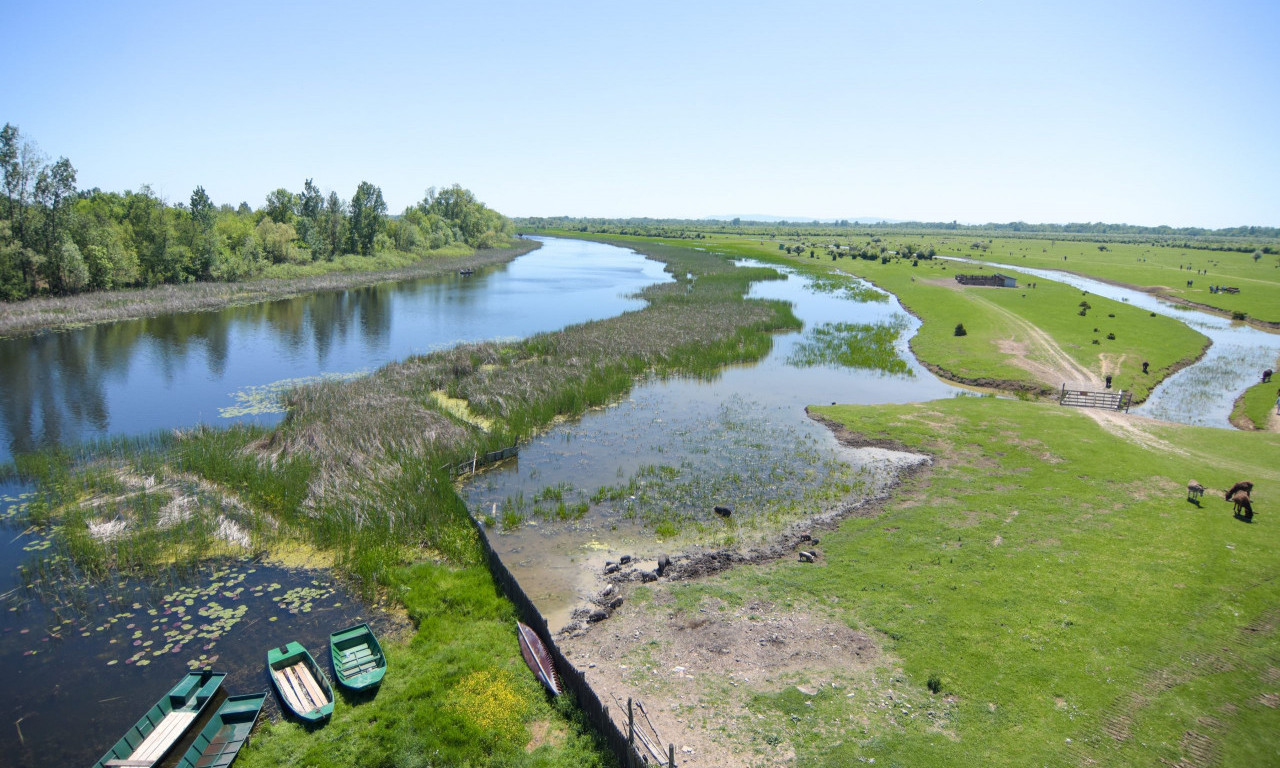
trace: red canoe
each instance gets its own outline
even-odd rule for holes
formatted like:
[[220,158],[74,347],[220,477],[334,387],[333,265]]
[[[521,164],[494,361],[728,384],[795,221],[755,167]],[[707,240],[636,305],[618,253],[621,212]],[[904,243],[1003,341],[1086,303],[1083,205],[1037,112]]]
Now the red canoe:
[[562,691],[561,685],[550,656],[538,635],[529,626],[517,621],[518,636],[522,654],[527,664],[541,682],[555,695],[559,695]]

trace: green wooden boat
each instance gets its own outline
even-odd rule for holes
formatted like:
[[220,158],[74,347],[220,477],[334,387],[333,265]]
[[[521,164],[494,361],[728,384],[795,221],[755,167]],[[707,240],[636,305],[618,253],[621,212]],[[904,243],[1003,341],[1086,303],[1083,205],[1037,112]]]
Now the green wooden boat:
[[94,768],[149,768],[162,761],[193,724],[219,690],[226,675],[207,671],[188,673],[166,694],[95,764]]
[[385,656],[375,635],[367,624],[360,624],[330,634],[331,660],[337,682],[352,691],[367,690],[379,685],[385,674],[387,665]]
[[302,720],[310,722],[320,722],[331,716],[334,706],[334,697],[330,684],[309,653],[301,644],[291,641],[284,646],[270,649],[267,656],[269,673],[279,696],[285,707]]
[[226,768],[232,764],[241,748],[246,744],[268,693],[261,693],[228,697],[222,704],[196,738],[179,763],[177,768]]

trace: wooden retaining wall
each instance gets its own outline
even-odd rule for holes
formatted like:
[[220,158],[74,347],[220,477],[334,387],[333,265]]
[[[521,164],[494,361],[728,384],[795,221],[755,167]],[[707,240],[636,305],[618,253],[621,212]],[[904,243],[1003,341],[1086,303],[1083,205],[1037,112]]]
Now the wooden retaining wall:
[[477,454],[470,460],[449,467],[451,476],[456,477],[466,474],[472,473],[489,465],[508,458],[518,456],[519,449],[517,445],[513,445],[506,448],[484,454]]
[[[651,764],[648,759],[643,759],[610,715],[608,706],[603,704],[582,673],[567,659],[555,643],[544,618],[493,549],[482,526],[472,518],[472,523],[476,527],[489,569],[501,591],[514,604],[519,619],[535,631],[549,652],[566,693],[571,693],[591,726],[604,737],[609,749],[616,757],[621,768],[636,768]],[[668,767],[675,768],[674,746],[669,744]]]

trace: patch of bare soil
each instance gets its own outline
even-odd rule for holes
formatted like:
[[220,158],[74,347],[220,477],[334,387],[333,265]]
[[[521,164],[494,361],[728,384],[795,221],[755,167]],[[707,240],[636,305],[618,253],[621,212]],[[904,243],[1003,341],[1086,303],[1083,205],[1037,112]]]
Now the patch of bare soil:
[[643,713],[636,709],[636,720],[653,733],[661,750],[675,744],[678,765],[707,766],[793,766],[796,754],[786,740],[757,735],[786,731],[767,722],[769,716],[747,707],[756,693],[777,693],[794,687],[808,697],[826,688],[852,692],[875,688],[873,672],[888,663],[874,638],[815,613],[755,601],[734,608],[713,600],[687,612],[677,607],[666,583],[654,586],[651,600],[628,605],[589,633],[563,639],[561,648],[606,703],[623,733],[627,731],[626,700],[630,698],[645,706]]

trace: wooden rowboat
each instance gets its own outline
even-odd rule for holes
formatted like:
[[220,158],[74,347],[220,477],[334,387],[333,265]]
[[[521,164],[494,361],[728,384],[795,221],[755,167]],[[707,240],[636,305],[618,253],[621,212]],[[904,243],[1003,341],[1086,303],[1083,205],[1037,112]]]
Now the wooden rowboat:
[[269,649],[267,657],[270,676],[282,703],[300,719],[310,722],[320,722],[331,716],[334,706],[334,697],[330,684],[309,653],[301,644],[292,641],[282,647]]
[[178,768],[228,768],[246,743],[268,693],[233,696],[226,699],[197,737],[178,764]]
[[370,689],[380,684],[386,672],[387,663],[377,638],[367,624],[360,624],[330,634],[331,659],[336,681],[348,689],[359,691]]
[[562,691],[561,683],[555,671],[554,664],[543,643],[534,630],[521,622],[517,622],[518,636],[522,655],[527,664],[541,682],[550,690],[553,695],[559,695]]
[[188,673],[144,715],[117,743],[111,750],[95,763],[94,768],[149,768],[163,760],[196,720],[221,687],[226,675],[207,671]]

